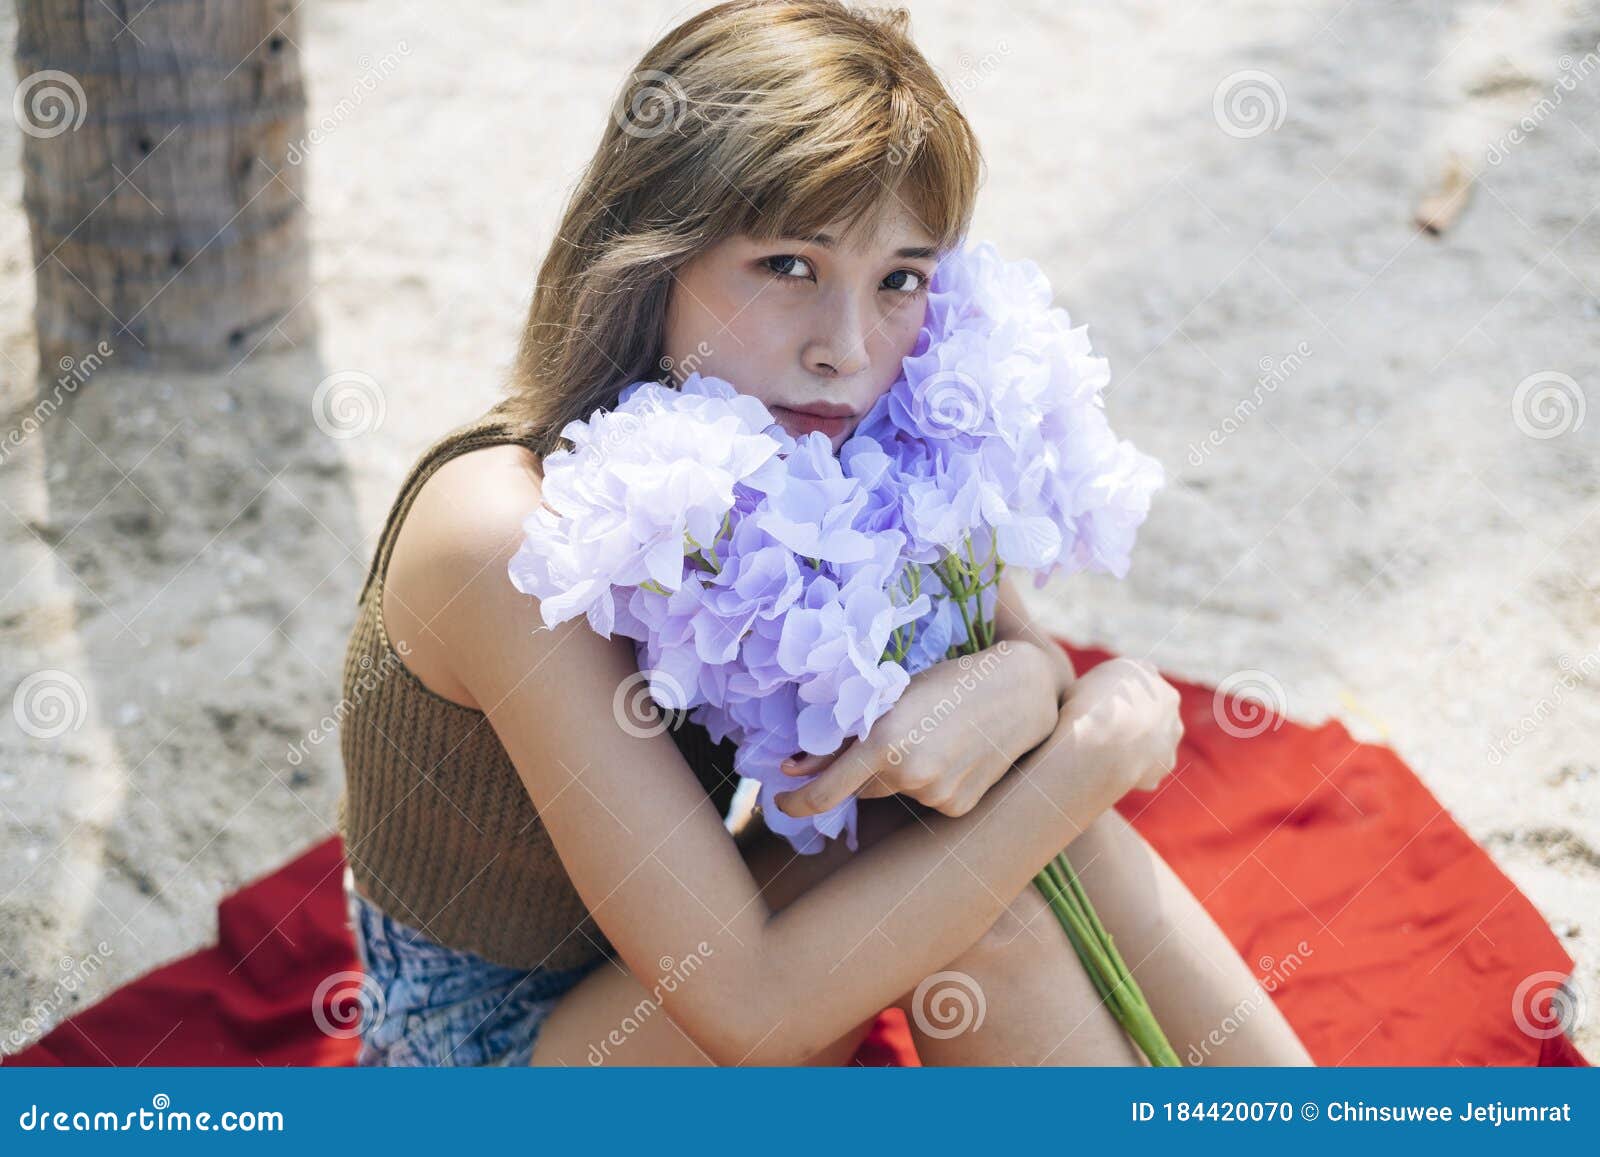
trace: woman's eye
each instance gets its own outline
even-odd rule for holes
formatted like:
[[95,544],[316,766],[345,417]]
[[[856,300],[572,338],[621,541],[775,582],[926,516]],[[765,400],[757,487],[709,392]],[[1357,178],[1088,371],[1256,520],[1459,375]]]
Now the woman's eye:
[[[815,279],[815,271],[807,259],[793,254],[771,256],[762,260],[761,265],[777,279],[798,281]],[[928,278],[916,269],[900,269],[884,277],[883,287],[899,294],[909,296],[920,292],[926,288]]]
[[[788,254],[775,256],[764,259],[763,263],[770,272],[780,279],[802,280],[813,275],[808,262],[797,255]],[[798,266],[799,272],[795,272]]]
[[[925,287],[926,279],[919,271],[911,269],[902,269],[892,273],[885,278],[886,287],[908,295],[916,293]],[[914,279],[914,284],[908,285],[903,283],[889,284],[898,278],[907,278]]]

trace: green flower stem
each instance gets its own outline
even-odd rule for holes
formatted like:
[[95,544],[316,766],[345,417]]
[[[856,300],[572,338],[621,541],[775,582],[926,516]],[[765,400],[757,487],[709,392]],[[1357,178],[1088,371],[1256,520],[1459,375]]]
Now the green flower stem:
[[1068,885],[1091,924],[1097,936],[1104,945],[1107,954],[1118,973],[1130,977],[1129,993],[1148,1012],[1149,1007],[1141,989],[1135,984],[1131,984],[1132,975],[1114,944],[1114,939],[1102,924],[1081,883],[1065,854],[1061,853],[1057,856],[1058,870],[1065,875]]
[[1066,881],[1057,861],[1053,859],[1042,871],[1049,878],[1058,901],[1058,913],[1069,921],[1075,938],[1084,944],[1087,956],[1086,965],[1114,990],[1110,982],[1117,974],[1109,955],[1104,950],[1103,944],[1094,931],[1093,922],[1088,919]]
[[976,638],[971,612],[968,607],[968,599],[971,593],[970,587],[957,572],[963,568],[958,557],[952,554],[948,556],[933,568],[956,602],[961,613],[969,640]]
[[[1053,875],[1046,869],[1035,876],[1035,883],[1040,888],[1080,957],[1086,963],[1092,956],[1072,912],[1070,902],[1066,900]],[[1102,1001],[1110,1001],[1111,991],[1096,967],[1086,967],[1086,971]]]
[[1182,1063],[1163,1033],[1138,986],[1099,919],[1066,856],[1061,853],[1036,875],[1035,881],[1068,935],[1096,990],[1125,1031],[1155,1067],[1182,1067]]
[[[916,625],[913,621],[896,628],[891,634],[891,643],[886,659],[897,663],[902,661],[916,638]],[[922,579],[920,567],[912,564],[902,571],[899,588],[906,596],[905,605],[915,602],[920,595]]]

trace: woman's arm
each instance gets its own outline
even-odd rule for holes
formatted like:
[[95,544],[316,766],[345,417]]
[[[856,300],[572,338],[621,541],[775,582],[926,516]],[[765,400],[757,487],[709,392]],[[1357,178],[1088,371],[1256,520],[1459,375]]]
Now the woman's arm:
[[[717,1063],[796,1064],[887,1005],[977,941],[1046,862],[1131,785],[1131,744],[1069,709],[1048,741],[1020,761],[1018,774],[959,819],[936,815],[869,848],[775,917],[711,802],[668,735],[641,733],[637,712],[625,728],[617,717],[637,695],[639,679],[631,641],[599,638],[581,619],[545,631],[536,601],[515,591],[505,575],[526,498],[481,493],[436,498],[435,533],[422,533],[410,602],[425,604],[430,628],[445,642],[454,670],[505,745],[579,894],[628,967],[641,979],[657,975],[661,958],[700,954],[703,966],[661,999],[668,1014]],[[454,522],[440,526],[441,508]]]
[[468,679],[506,745],[579,893],[631,972],[644,979],[657,975],[661,958],[681,959],[698,950],[703,962],[691,980],[661,998],[667,1012],[718,1064],[797,1064],[894,1000],[974,944],[1046,862],[1122,794],[1122,784],[1078,767],[1084,741],[1070,712],[1050,740],[1021,761],[1016,775],[958,820],[935,814],[864,851],[774,917],[710,800],[666,734],[640,738],[619,728],[609,709],[618,689],[638,686],[631,642],[601,640],[580,623],[569,623],[519,648],[512,629],[484,641],[487,654],[480,674]]
[[995,642],[1005,639],[1029,642],[1041,648],[1050,658],[1055,675],[1058,703],[1064,703],[1076,676],[1071,659],[1055,640],[1039,627],[1031,615],[1015,582],[1016,571],[1009,570],[1002,573],[998,586],[998,597],[995,612]]

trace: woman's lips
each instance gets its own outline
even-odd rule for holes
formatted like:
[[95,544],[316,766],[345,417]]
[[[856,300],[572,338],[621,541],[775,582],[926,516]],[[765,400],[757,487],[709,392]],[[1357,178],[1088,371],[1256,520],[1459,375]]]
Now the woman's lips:
[[800,437],[807,433],[815,431],[821,432],[831,440],[848,430],[853,415],[825,416],[793,410],[782,406],[773,406],[773,415],[793,436]]

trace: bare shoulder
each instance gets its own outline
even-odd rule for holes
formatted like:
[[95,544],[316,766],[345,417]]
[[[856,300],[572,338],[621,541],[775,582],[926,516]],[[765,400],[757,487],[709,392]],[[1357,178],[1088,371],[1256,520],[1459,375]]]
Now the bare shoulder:
[[540,464],[536,454],[519,444],[503,444],[476,449],[447,460],[423,483],[399,530],[385,576],[382,607],[385,625],[396,647],[405,641],[407,666],[433,691],[465,706],[481,709],[459,672],[470,663],[476,626],[517,607],[519,620],[533,609],[531,601],[511,587],[506,568],[520,541],[522,521],[540,504]]
[[478,554],[519,533],[522,521],[540,502],[541,471],[538,457],[525,447],[514,443],[483,447],[453,457],[438,468],[421,487],[401,535],[410,534],[415,553],[424,554],[436,561],[459,554]]

